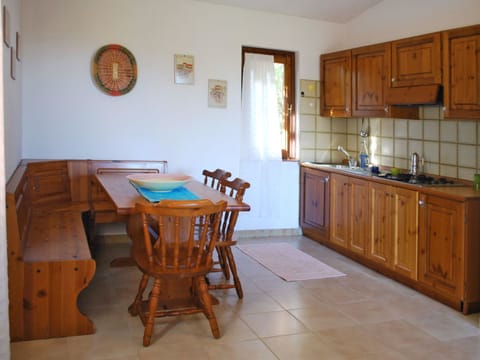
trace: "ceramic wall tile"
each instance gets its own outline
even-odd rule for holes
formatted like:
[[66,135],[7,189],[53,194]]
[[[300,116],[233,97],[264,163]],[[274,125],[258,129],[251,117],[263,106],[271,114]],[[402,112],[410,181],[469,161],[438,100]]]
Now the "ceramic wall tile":
[[408,143],[408,153],[410,156],[413,152],[417,152],[421,158],[423,155],[423,151],[424,153],[423,146],[423,141],[417,140],[409,140]]
[[357,123],[356,119],[350,118],[348,119],[347,120],[347,130],[348,134],[353,134],[357,135],[358,134]]
[[459,124],[455,121],[442,121],[440,124],[440,140],[443,142],[457,142],[457,124]]
[[316,81],[312,80],[300,80],[300,90],[304,97],[316,97],[317,92],[316,87]]
[[346,146],[347,151],[358,151],[357,144],[358,140],[358,136],[356,135],[347,135],[347,139]]
[[319,162],[330,163],[331,161],[331,152],[328,150],[317,150],[315,154],[315,161]]
[[381,151],[382,155],[389,156],[393,156],[394,154],[394,140],[389,138],[382,138],[381,143]]
[[336,133],[332,134],[331,143],[332,149],[336,150],[338,146],[338,145],[345,146],[345,145],[347,142],[347,135],[345,134],[334,134]]
[[337,133],[346,133],[347,131],[347,119],[343,118],[339,118],[337,119],[333,119],[332,122],[332,132]]
[[408,128],[408,120],[398,119],[396,119],[394,125],[394,134],[395,138],[407,138],[408,134],[407,130]]
[[438,120],[427,120],[423,121],[423,128],[424,126],[423,133],[423,139],[426,140],[430,140],[439,141],[440,137],[440,124]]
[[423,139],[423,122],[418,120],[411,120],[409,121],[408,122],[408,137],[411,139]]
[[472,145],[467,145],[459,144],[458,147],[458,166],[463,167],[476,168],[476,154],[477,150],[476,146]]
[[441,143],[440,146],[440,163],[443,164],[452,165],[456,165],[457,163],[457,144],[451,143]]
[[426,162],[424,164],[424,172],[430,174],[435,175],[439,175],[440,173],[440,167],[438,163],[434,163]]
[[477,123],[473,121],[459,121],[458,124],[458,141],[459,143],[468,144],[476,144],[477,140]]
[[394,123],[393,119],[382,119],[381,128],[381,136],[384,137],[393,137],[394,135]]
[[317,133],[316,138],[316,148],[319,149],[331,149],[330,134],[321,133]]
[[300,135],[300,139],[302,146],[302,148],[307,149],[315,149],[316,145],[315,141],[316,135],[314,132],[302,132]]
[[307,98],[305,97],[300,99],[300,114],[308,114],[315,115],[316,113],[316,99],[314,98]]
[[440,147],[438,142],[434,142],[426,141],[424,143],[424,151],[423,155],[426,162],[431,162],[438,163],[439,161],[439,155]]
[[319,132],[331,132],[331,125],[332,119],[325,117],[316,116],[316,130]]
[[473,180],[473,177],[476,172],[475,170],[476,169],[459,167],[458,170],[458,178],[471,181]]
[[305,114],[300,116],[300,131],[314,131],[316,130],[315,115],[305,115]]
[[440,114],[441,108],[438,106],[423,106],[423,112],[422,110],[423,115],[423,119],[438,119],[440,118]]
[[309,149],[301,149],[300,152],[300,160],[301,162],[310,161],[315,161],[315,155],[316,151],[313,149],[307,150]]
[[381,134],[381,119],[375,118],[371,118],[373,119],[369,119],[368,126],[369,135],[372,136],[380,136]]
[[444,176],[456,178],[457,176],[457,168],[456,166],[444,165],[440,165],[440,174]]
[[396,158],[398,157],[394,158],[394,166],[401,169],[407,169],[408,167],[408,161],[406,159]]
[[407,140],[401,139],[395,139],[394,144],[394,156],[397,158],[407,158],[408,155]]

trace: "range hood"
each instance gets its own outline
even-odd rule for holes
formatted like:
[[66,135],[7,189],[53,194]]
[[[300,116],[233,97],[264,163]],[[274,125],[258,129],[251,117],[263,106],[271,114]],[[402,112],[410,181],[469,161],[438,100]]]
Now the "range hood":
[[386,103],[389,105],[437,105],[443,103],[443,89],[441,85],[418,85],[420,86],[401,87],[388,89],[386,95]]

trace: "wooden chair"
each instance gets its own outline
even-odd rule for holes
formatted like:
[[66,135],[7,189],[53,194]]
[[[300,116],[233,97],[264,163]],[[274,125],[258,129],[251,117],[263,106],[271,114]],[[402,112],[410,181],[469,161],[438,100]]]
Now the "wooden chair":
[[220,190],[220,184],[221,180],[223,180],[228,179],[231,175],[231,173],[225,170],[221,169],[217,169],[213,172],[205,169],[202,173],[204,176],[204,184],[213,188],[217,190]]
[[[217,253],[219,257],[219,263],[222,268],[226,282],[214,284],[209,283],[209,289],[226,289],[235,288],[239,298],[243,298],[243,292],[232,250],[232,246],[236,245],[237,241],[233,240],[234,229],[239,215],[239,211],[226,211],[223,216],[220,226],[220,235],[216,247]],[[249,183],[239,178],[235,178],[233,181],[225,180],[221,180],[220,191],[223,192],[239,201],[242,201],[246,190],[250,187]],[[233,279],[233,283],[229,281],[230,279],[229,273],[231,272]],[[218,271],[218,268],[213,268],[211,272]]]
[[[132,255],[138,267],[143,274],[139,285],[138,292],[129,310],[132,316],[139,315],[145,327],[143,341],[143,346],[148,346],[151,340],[155,317],[175,316],[203,312],[209,321],[213,337],[220,338],[220,331],[212,307],[212,302],[205,279],[212,266],[212,253],[219,235],[218,231],[222,215],[228,205],[224,200],[214,204],[209,200],[180,201],[164,200],[157,204],[136,204],[137,214],[131,216],[128,227],[128,231],[133,240]],[[152,288],[147,300],[142,299],[150,278],[154,279]]]

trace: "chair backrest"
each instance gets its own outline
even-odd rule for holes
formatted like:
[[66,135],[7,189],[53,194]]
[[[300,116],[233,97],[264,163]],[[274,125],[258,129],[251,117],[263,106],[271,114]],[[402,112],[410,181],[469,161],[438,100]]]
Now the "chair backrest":
[[[246,191],[250,186],[251,184],[240,178],[236,178],[232,181],[225,179],[220,181],[221,187],[220,191],[234,198],[238,201],[242,201]],[[220,227],[220,236],[223,241],[231,241],[233,236],[234,229],[239,215],[239,211],[226,211],[223,216]]]
[[160,274],[165,276],[174,275],[194,276],[207,273],[212,265],[212,252],[218,239],[219,223],[227,205],[226,201],[220,201],[215,204],[209,200],[203,199],[201,200],[164,200],[157,204],[146,204],[136,203],[136,209],[141,215],[142,220],[144,247],[149,263],[157,269]]
[[228,179],[231,175],[231,173],[225,170],[221,169],[217,169],[213,172],[205,169],[202,173],[204,176],[204,184],[213,188],[217,190],[221,190],[221,181],[224,180]]

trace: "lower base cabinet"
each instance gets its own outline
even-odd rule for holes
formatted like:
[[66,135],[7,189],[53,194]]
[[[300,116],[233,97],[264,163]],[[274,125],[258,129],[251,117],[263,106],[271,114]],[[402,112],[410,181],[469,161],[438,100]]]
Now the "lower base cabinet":
[[418,193],[419,192],[372,182],[370,185],[370,234],[367,249],[367,257],[372,260],[403,275],[412,279],[417,279],[417,256],[418,234]]
[[419,279],[428,289],[445,298],[452,301],[463,298],[463,288],[465,276],[464,267],[465,260],[464,256],[465,238],[465,203],[428,195],[422,195],[420,202],[420,217],[421,221],[420,232],[419,261]]
[[[301,194],[301,224],[304,234],[365,265],[401,282],[466,314],[480,311],[480,197],[468,197],[457,199],[428,190],[415,190],[342,174],[335,172],[321,171],[321,178],[311,178],[308,172],[302,171]],[[316,201],[310,202],[310,195],[323,200],[324,207],[318,209]],[[311,232],[312,224],[316,224],[317,231]],[[307,169],[318,175],[315,169]],[[313,190],[307,188],[313,185]],[[327,236],[324,229],[328,229]]]

